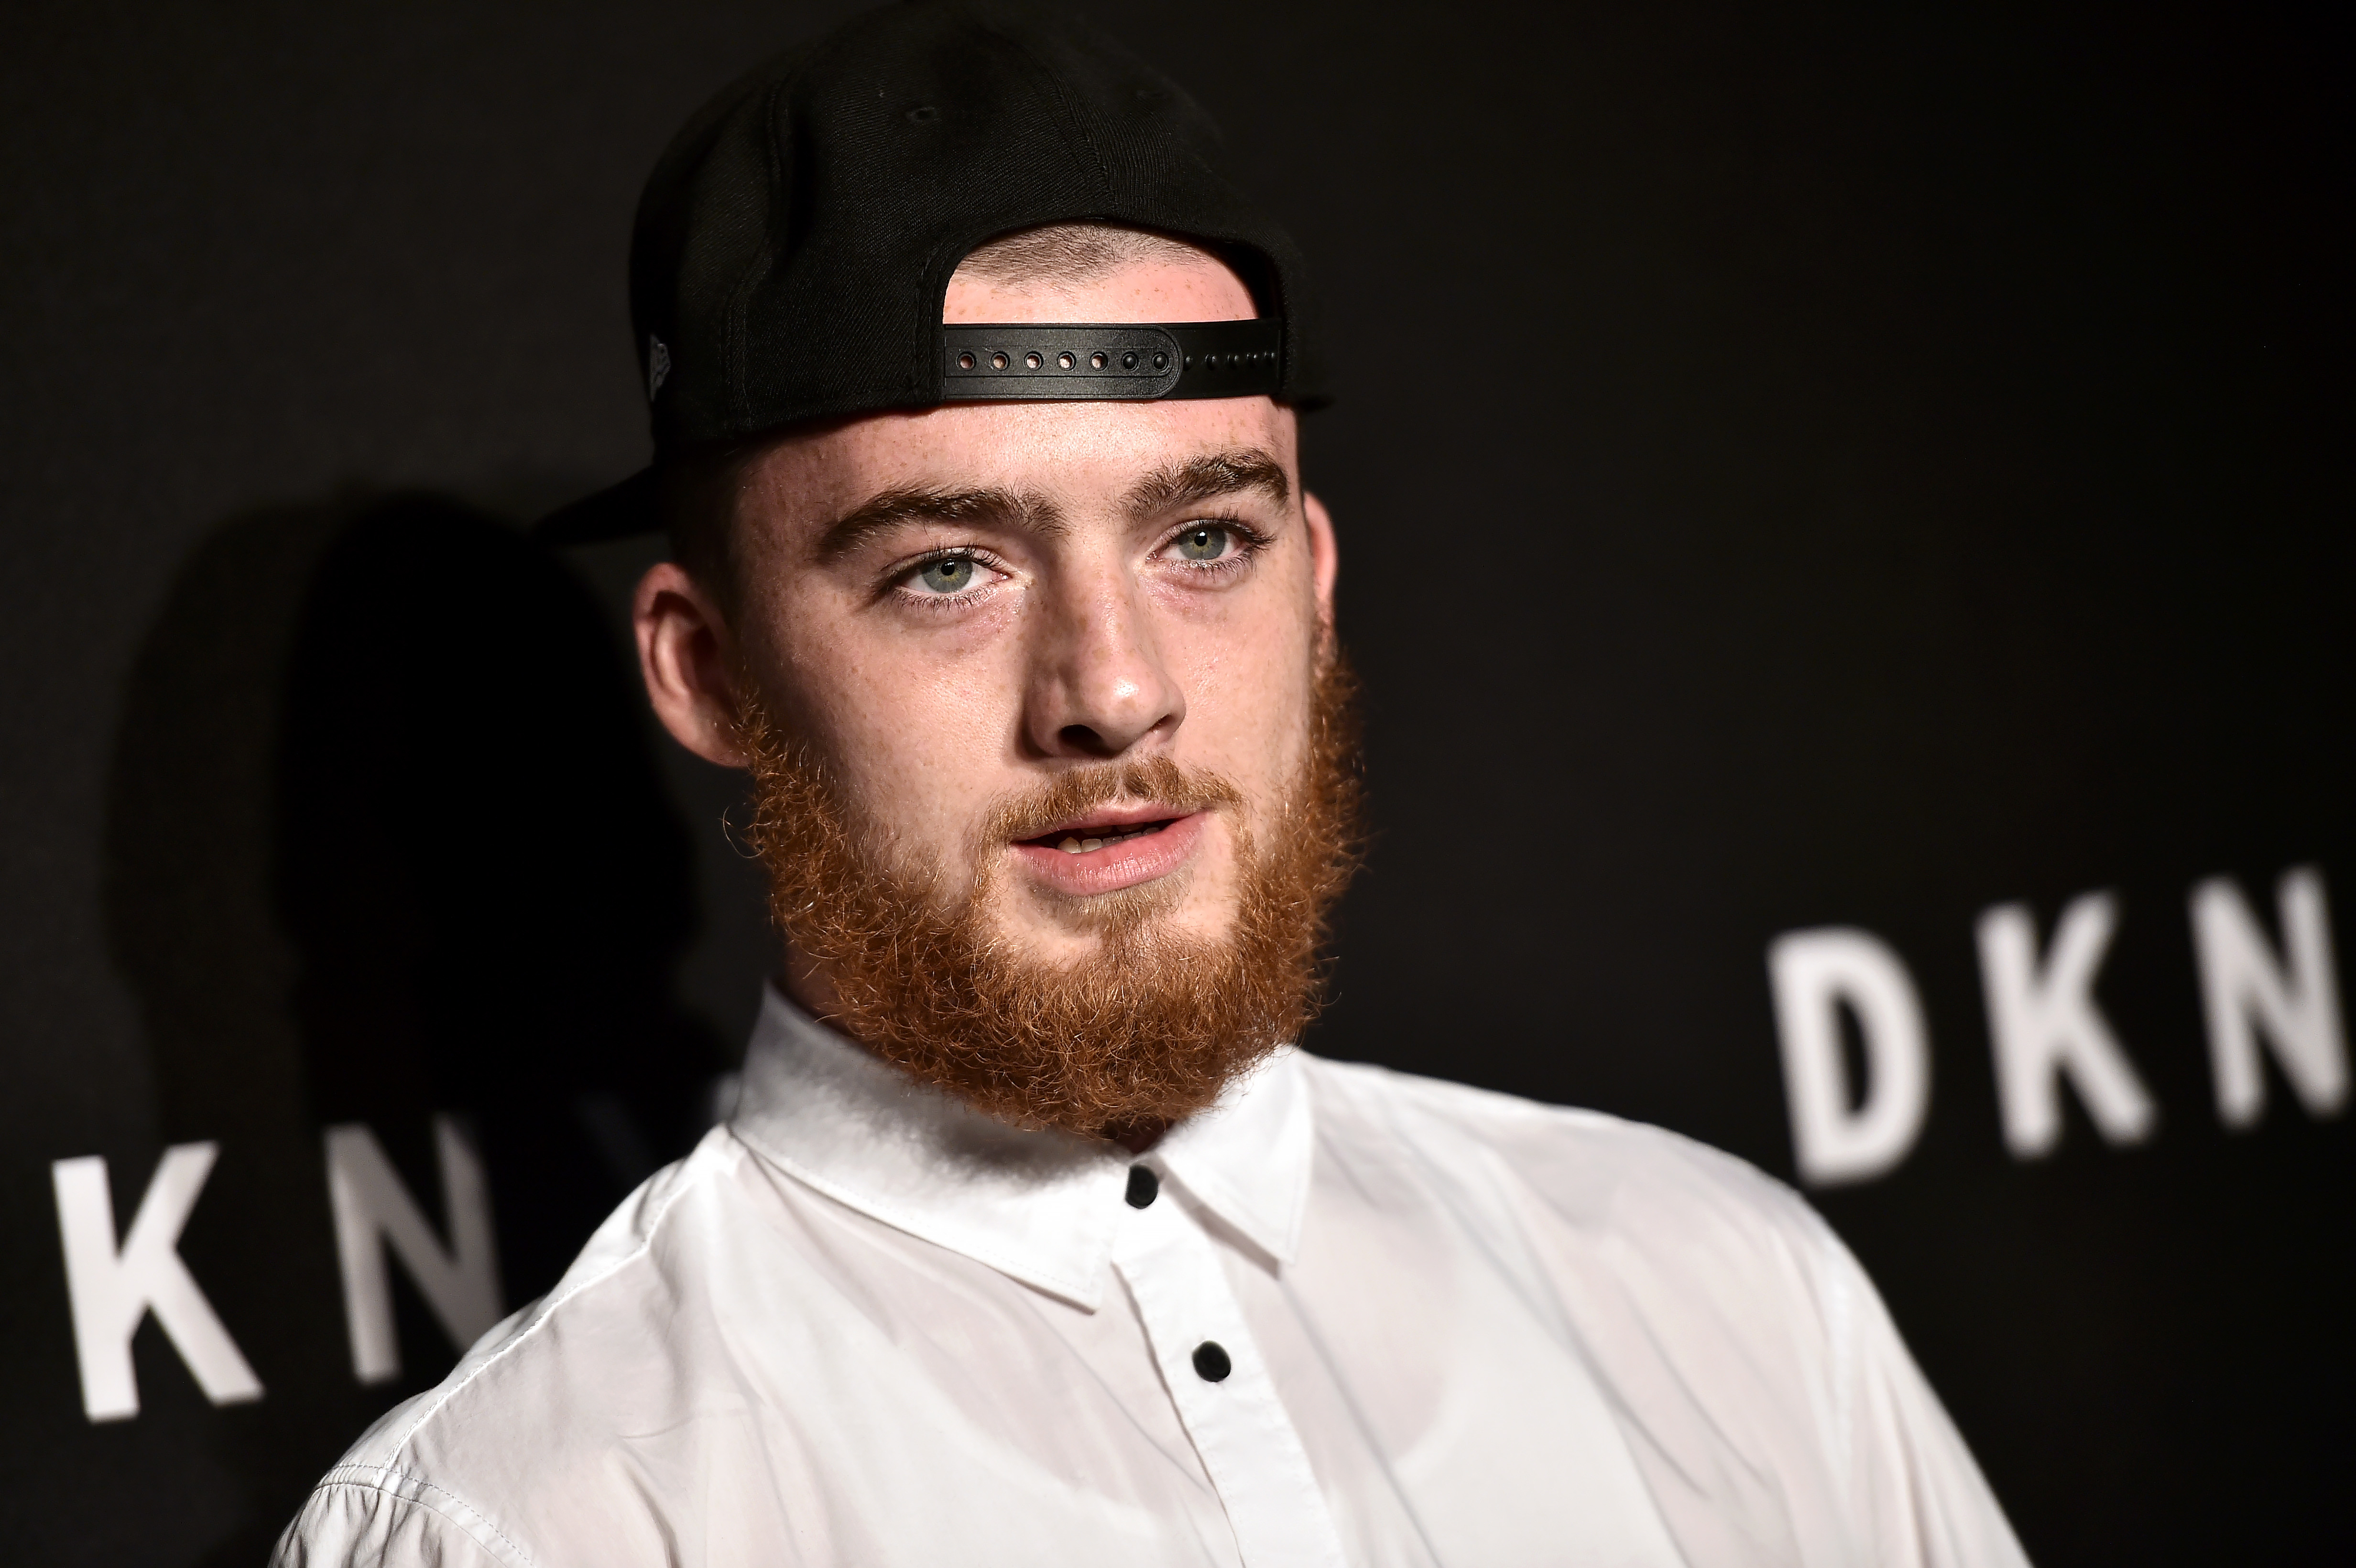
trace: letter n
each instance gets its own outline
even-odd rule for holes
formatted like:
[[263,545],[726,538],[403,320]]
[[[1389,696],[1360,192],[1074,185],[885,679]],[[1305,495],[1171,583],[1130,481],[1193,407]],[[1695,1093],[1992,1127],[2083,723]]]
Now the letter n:
[[452,1245],[445,1251],[367,1125],[353,1123],[329,1128],[326,1134],[327,1164],[354,1371],[362,1383],[380,1382],[399,1375],[400,1359],[390,1284],[383,1258],[387,1246],[402,1261],[442,1327],[462,1352],[500,1318],[500,1294],[487,1185],[479,1161],[449,1117],[436,1116],[434,1130]]
[[2265,1090],[2257,1040],[2265,1036],[2289,1082],[2311,1116],[2336,1114],[2347,1099],[2349,1073],[2324,886],[2314,867],[2296,867],[2283,875],[2276,900],[2288,964],[2280,962],[2238,887],[2227,877],[2205,879],[2190,894],[2190,912],[2220,1117],[2230,1129],[2253,1127],[2264,1113]]
[[[1769,961],[1798,1169],[1805,1181],[1817,1186],[1867,1180],[1885,1173],[1905,1157],[1920,1133],[1930,1101],[1930,1059],[1927,1030],[1916,990],[1899,955],[1871,933],[1848,928],[1785,932],[1770,945]],[[1839,1015],[1844,1006],[1856,1017],[1864,1047],[1867,1083],[1856,1108],[1839,1044]]]
[[216,1405],[255,1400],[263,1392],[260,1382],[177,1252],[177,1244],[219,1153],[216,1143],[201,1142],[167,1148],[118,1248],[106,1160],[98,1155],[59,1160],[51,1165],[66,1269],[85,1412],[92,1423],[134,1417],[140,1410],[130,1344],[140,1323],[151,1310],[208,1398]]

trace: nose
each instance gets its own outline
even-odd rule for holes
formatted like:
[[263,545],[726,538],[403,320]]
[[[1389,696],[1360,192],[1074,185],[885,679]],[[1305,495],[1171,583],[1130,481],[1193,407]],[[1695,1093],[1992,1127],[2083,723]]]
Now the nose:
[[1128,582],[1109,575],[1090,581],[1069,583],[1066,592],[1053,596],[1033,646],[1024,714],[1025,740],[1041,757],[1101,759],[1119,757],[1158,737],[1166,741],[1184,721],[1184,695],[1155,647],[1150,616]]

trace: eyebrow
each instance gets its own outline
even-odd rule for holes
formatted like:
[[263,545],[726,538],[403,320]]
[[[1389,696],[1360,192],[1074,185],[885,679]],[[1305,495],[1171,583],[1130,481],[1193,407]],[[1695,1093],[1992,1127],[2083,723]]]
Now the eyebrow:
[[899,489],[882,491],[822,529],[812,553],[817,563],[829,565],[850,555],[877,535],[909,522],[932,522],[1054,532],[1061,522],[1053,506],[996,488],[958,490]]
[[[812,551],[819,564],[832,564],[851,554],[877,536],[901,525],[918,522],[1057,532],[1064,521],[1053,504],[994,487],[957,490],[911,488],[881,491],[822,529]],[[1145,517],[1257,489],[1281,506],[1290,498],[1290,485],[1280,462],[1262,448],[1244,448],[1197,456],[1151,472],[1131,487],[1119,504],[1132,516]]]
[[1132,487],[1121,504],[1133,516],[1143,517],[1249,491],[1260,491],[1281,507],[1290,497],[1290,485],[1281,464],[1270,453],[1259,448],[1241,448],[1221,453],[1198,456],[1151,473]]

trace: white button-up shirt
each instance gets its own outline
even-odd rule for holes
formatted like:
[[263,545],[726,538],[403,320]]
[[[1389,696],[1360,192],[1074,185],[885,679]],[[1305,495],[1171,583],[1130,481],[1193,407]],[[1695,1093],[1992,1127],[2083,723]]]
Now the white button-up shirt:
[[749,1052],[739,1113],[614,1214],[553,1293],[490,1332],[441,1385],[385,1416],[322,1481],[280,1544],[281,1564],[1060,1564],[1184,1565],[2016,1564],[2025,1561],[1996,1502],[1858,1264],[1793,1193],[1736,1160],[1655,1128],[1286,1051],[1137,1160],[1102,1142],[1011,1129],[904,1078],[771,993]]

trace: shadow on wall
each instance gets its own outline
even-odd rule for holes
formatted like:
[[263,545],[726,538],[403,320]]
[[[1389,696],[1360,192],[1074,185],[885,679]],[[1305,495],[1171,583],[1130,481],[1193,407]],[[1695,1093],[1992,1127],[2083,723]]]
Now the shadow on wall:
[[[259,1405],[218,1411],[224,1458],[248,1488],[244,1524],[208,1561],[258,1563],[313,1479],[375,1415],[445,1371],[457,1349],[402,1264],[390,1265],[398,1372],[364,1385],[356,1375],[323,1154],[327,1127],[364,1122],[440,1240],[454,1237],[433,1125],[444,1113],[465,1133],[487,1174],[502,1311],[545,1293],[593,1229],[637,1182],[693,1143],[725,1062],[716,1036],[676,1002],[674,974],[696,918],[690,846],[659,782],[632,680],[588,591],[566,565],[509,527],[451,500],[407,496],[355,498],[236,518],[217,528],[182,570],[134,665],[109,782],[106,907],[112,947],[143,1008],[166,1142],[217,1141],[221,1155],[179,1250],[265,1386]],[[134,1348],[143,1387],[188,1376],[151,1321]]]

